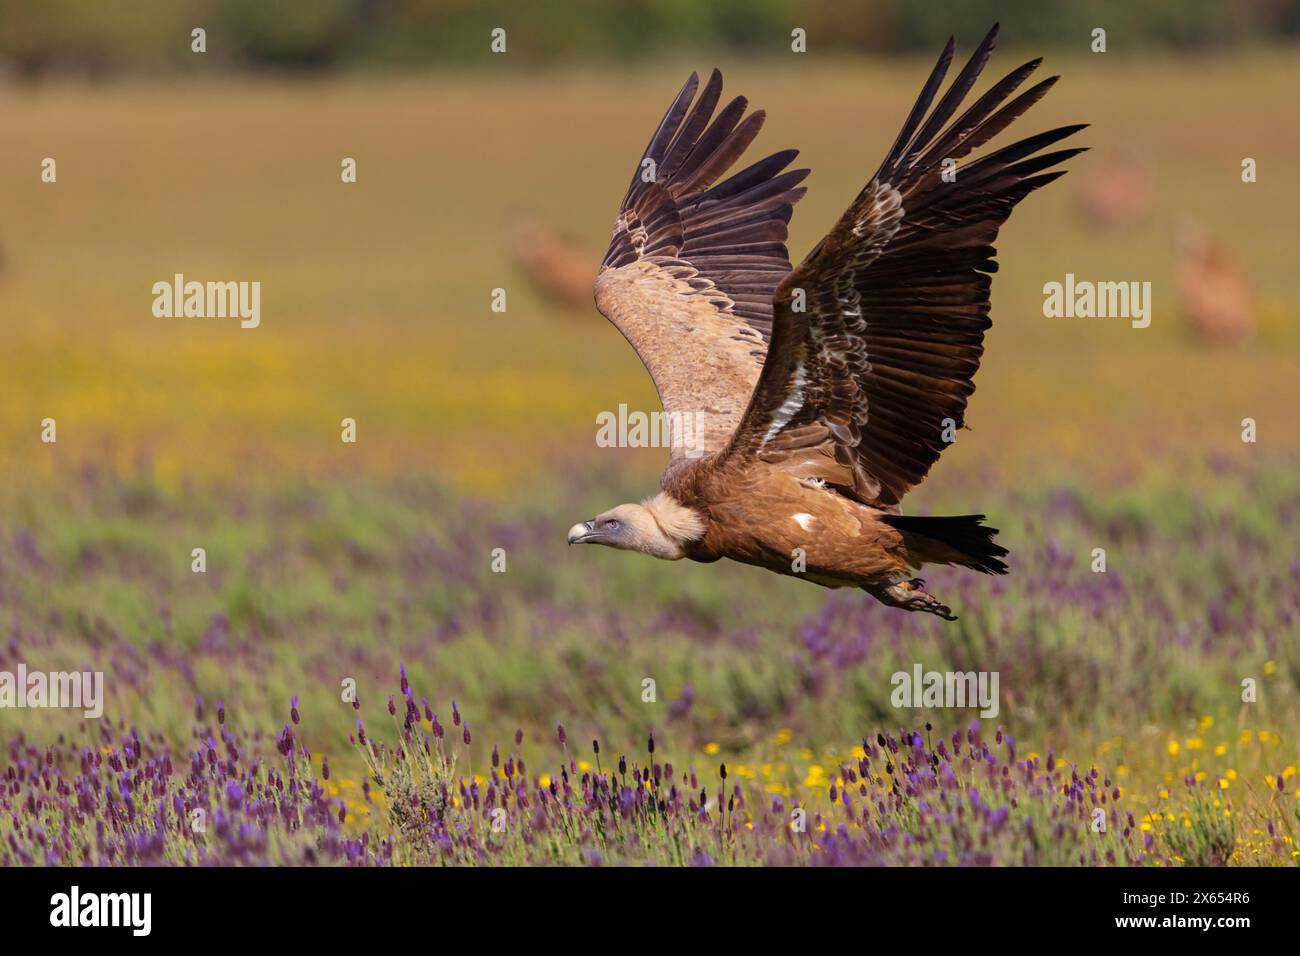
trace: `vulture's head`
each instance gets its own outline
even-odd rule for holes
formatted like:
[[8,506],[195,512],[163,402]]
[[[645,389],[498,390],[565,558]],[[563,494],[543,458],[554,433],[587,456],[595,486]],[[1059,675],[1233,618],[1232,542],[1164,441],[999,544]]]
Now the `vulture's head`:
[[685,557],[684,546],[690,541],[698,539],[703,533],[703,520],[663,493],[641,504],[622,504],[574,526],[568,532],[568,544],[588,543],[604,545],[615,549],[640,552],[666,560],[676,560]]

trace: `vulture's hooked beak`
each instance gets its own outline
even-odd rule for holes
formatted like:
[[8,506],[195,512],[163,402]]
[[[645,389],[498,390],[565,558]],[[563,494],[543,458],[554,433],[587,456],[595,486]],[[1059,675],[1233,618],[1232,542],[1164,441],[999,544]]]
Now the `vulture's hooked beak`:
[[599,535],[595,530],[595,526],[594,519],[582,523],[576,524],[569,529],[567,539],[569,546],[578,543],[584,543],[599,537]]

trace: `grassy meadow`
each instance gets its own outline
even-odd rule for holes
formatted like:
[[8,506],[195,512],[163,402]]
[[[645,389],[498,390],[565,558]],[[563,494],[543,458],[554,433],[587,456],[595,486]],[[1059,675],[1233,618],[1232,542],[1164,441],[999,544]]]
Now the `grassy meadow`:
[[[640,149],[693,63],[537,73],[54,85],[0,88],[0,334],[0,670],[104,670],[106,716],[0,708],[0,862],[1296,864],[1300,811],[1300,473],[1300,337],[1292,219],[1300,187],[1283,165],[1300,147],[1289,113],[1296,54],[1262,51],[1215,59],[1048,58],[1064,81],[1016,129],[1089,121],[1074,174],[1027,200],[1002,234],[987,351],[963,435],[904,506],[915,512],[986,512],[1013,554],[1007,579],[927,568],[931,589],[961,617],[952,625],[739,566],[668,564],[563,543],[572,522],[655,490],[662,453],[595,447],[598,411],[658,408],[644,369],[599,315],[568,316],[539,300],[506,258],[502,230],[525,211],[589,242],[593,269]],[[757,150],[799,146],[813,174],[790,231],[796,261],[822,235],[887,150],[930,62],[721,62],[729,89],[769,112]],[[1256,288],[1258,333],[1240,349],[1210,350],[1188,334],[1174,295],[1174,223],[1193,215],[1242,261]],[[1158,169],[1150,216],[1121,235],[1089,231],[1074,212],[1074,182],[1091,159],[1132,147]],[[261,324],[153,317],[151,285],[179,273],[196,280],[261,280]],[[1152,282],[1154,321],[1044,318],[1041,287],[1065,277]],[[893,707],[891,673],[924,669],[1000,672],[1000,714]],[[1001,73],[1029,57],[1002,50],[990,70]],[[1242,157],[1258,159],[1259,182],[1240,182]],[[340,183],[342,158],[357,159],[358,182]],[[342,418],[357,420],[357,443],[340,442]],[[1242,443],[1242,418],[1258,421],[1258,442]],[[57,183],[40,182],[43,158],[57,160]],[[507,289],[507,312],[490,311],[492,289]],[[207,572],[191,571],[193,548],[206,549]],[[57,421],[57,443],[40,441],[45,418]]]

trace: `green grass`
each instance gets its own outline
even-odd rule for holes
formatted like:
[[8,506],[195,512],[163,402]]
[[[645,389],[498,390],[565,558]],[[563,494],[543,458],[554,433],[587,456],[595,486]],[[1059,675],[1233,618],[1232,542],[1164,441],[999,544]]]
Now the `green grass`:
[[[0,155],[0,179],[13,185],[0,225],[4,252],[0,425],[0,642],[4,665],[106,670],[111,717],[186,744],[197,696],[221,700],[249,733],[282,727],[289,695],[300,694],[306,740],[355,788],[368,770],[346,742],[356,715],[339,697],[343,679],[357,680],[367,721],[381,716],[400,661],[444,716],[453,697],[475,723],[467,760],[482,775],[493,742],[551,740],[559,720],[577,741],[600,737],[610,754],[639,753],[651,729],[681,764],[728,762],[747,786],[816,807],[861,738],[889,728],[954,725],[954,715],[892,708],[890,673],[911,667],[1000,670],[1002,723],[1028,753],[1106,766],[1173,856],[1192,862],[1287,863],[1295,824],[1297,746],[1296,465],[1295,278],[1286,216],[1300,188],[1278,165],[1300,145],[1286,114],[1295,54],[1269,51],[1205,60],[1066,58],[1048,65],[1066,76],[1025,128],[1088,120],[1089,157],[1137,145],[1159,170],[1151,218],[1128,234],[1095,236],[1072,215],[1072,176],[1031,198],[1003,232],[988,348],[964,433],[906,505],[911,510],[988,513],[1014,554],[1013,573],[1003,582],[945,570],[926,576],[962,620],[949,626],[738,566],[671,565],[563,545],[570,523],[655,489],[661,454],[594,448],[595,415],[603,409],[656,407],[645,373],[617,332],[598,319],[570,321],[541,305],[505,261],[500,229],[514,210],[529,209],[590,242],[593,267],[635,158],[688,65],[520,75],[3,89],[0,102],[15,148]],[[761,149],[798,145],[815,173],[791,229],[795,259],[818,239],[884,154],[928,63],[724,63],[728,86],[769,111]],[[1257,339],[1238,351],[1205,350],[1185,334],[1173,290],[1172,221],[1186,212],[1206,222],[1251,272],[1261,304]],[[200,278],[260,279],[264,287],[261,329],[151,317],[149,285],[178,271]],[[1153,327],[1043,319],[1041,286],[1065,275],[1152,280],[1157,298]],[[68,714],[0,710],[0,733],[36,739],[77,729]],[[43,186],[36,175],[44,155],[59,159],[59,183]],[[1260,159],[1260,183],[1239,183],[1241,155]],[[358,157],[359,184],[338,183],[340,157]],[[488,311],[491,288],[510,291],[506,315]],[[338,441],[343,417],[358,419],[358,444]],[[1260,422],[1258,445],[1239,441],[1245,416]],[[58,420],[58,444],[39,442],[44,417]],[[1241,703],[1242,679],[1259,681],[1259,702]],[[507,549],[508,572],[491,573],[492,548]],[[538,743],[537,770],[554,773],[555,756]],[[207,549],[207,573],[191,572],[192,548]],[[1107,549],[1107,574],[1088,568],[1095,547]],[[656,703],[641,700],[644,679],[656,681]]]

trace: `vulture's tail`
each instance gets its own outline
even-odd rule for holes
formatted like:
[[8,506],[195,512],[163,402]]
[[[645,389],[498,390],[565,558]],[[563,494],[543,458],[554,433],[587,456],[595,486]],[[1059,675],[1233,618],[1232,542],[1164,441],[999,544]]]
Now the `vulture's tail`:
[[985,515],[972,515],[937,517],[927,517],[884,514],[879,518],[902,533],[909,555],[918,563],[956,564],[992,574],[1005,574],[1009,568],[1000,558],[1007,555],[1009,551],[992,541],[998,530],[984,525]]

